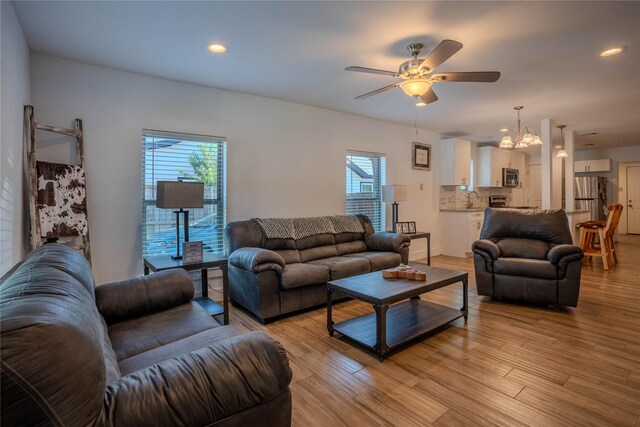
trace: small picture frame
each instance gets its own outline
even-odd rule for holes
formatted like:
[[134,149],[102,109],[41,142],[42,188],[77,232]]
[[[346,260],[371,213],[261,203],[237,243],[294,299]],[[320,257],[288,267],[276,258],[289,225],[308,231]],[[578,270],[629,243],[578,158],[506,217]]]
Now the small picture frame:
[[405,234],[409,234],[409,223],[407,222],[402,222],[402,233]]
[[408,222],[408,234],[415,234],[416,232],[416,222],[411,221],[413,222]]
[[203,262],[203,241],[195,241],[193,242],[183,242],[183,264],[188,264],[199,263]]
[[431,145],[417,142],[412,142],[412,169],[417,170],[430,171],[431,157]]
[[396,222],[395,225],[395,232],[400,233],[402,232],[402,222]]

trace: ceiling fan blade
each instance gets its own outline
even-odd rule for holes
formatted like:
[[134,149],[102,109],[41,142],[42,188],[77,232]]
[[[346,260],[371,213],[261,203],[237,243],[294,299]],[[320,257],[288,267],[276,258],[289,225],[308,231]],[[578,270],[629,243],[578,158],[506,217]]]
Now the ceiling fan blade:
[[462,43],[452,40],[447,40],[442,41],[424,60],[419,66],[419,70],[426,68],[431,72],[432,71],[451,57],[463,47]]
[[437,82],[496,82],[500,77],[502,73],[495,71],[487,71],[483,72],[448,72],[435,74],[430,77]]
[[419,97],[425,104],[433,103],[439,99],[431,87],[426,93]]
[[389,71],[370,68],[355,66],[351,66],[344,69],[347,71],[352,71],[366,73],[384,75],[388,75],[394,77],[398,76],[399,75],[395,72]]
[[399,85],[395,83],[390,85],[389,85],[373,91],[371,92],[366,93],[362,95],[355,97],[355,99],[362,99],[381,93],[391,89]]

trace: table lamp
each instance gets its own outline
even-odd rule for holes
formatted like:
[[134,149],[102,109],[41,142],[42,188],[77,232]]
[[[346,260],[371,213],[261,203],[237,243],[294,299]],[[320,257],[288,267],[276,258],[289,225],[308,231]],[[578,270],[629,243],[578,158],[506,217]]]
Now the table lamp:
[[398,202],[407,200],[407,185],[382,185],[382,201],[386,203],[392,202],[392,228],[393,232],[397,232],[396,228],[396,224],[398,220]]
[[156,207],[168,209],[179,209],[174,211],[176,215],[176,242],[177,250],[176,255],[172,255],[172,259],[181,259],[179,231],[180,225],[180,214],[184,214],[184,242],[189,242],[189,211],[183,209],[188,208],[203,208],[204,202],[204,184],[200,182],[168,181],[157,181],[157,190]]

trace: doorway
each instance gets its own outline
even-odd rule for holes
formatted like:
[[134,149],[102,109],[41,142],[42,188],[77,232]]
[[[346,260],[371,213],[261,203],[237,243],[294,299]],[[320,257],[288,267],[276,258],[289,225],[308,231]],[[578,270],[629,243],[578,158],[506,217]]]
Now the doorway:
[[630,166],[626,168],[627,174],[626,186],[627,188],[627,200],[623,200],[621,201],[624,206],[626,201],[627,219],[627,234],[640,234],[640,166]]
[[541,164],[527,164],[526,167],[525,194],[524,196],[526,205],[532,207],[542,207],[541,192],[542,181],[541,172]]

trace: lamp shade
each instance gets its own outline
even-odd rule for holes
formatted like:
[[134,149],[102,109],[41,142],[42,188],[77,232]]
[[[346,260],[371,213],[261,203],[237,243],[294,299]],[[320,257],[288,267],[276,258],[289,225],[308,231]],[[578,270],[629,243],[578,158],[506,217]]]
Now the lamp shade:
[[424,95],[431,87],[433,82],[430,80],[417,78],[419,79],[408,79],[398,84],[401,88],[407,95],[415,97]]
[[157,181],[157,190],[156,207],[161,208],[202,208],[204,204],[204,184],[200,182],[164,181]]
[[399,202],[407,200],[407,185],[382,185],[382,202]]

